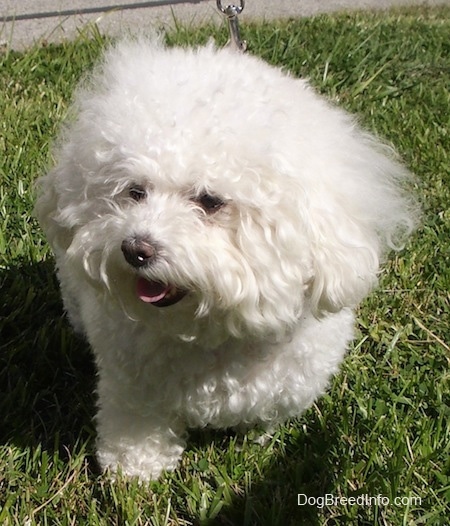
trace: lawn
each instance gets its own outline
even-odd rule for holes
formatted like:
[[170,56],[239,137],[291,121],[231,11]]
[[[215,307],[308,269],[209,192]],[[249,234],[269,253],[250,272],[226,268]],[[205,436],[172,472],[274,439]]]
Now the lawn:
[[[357,338],[330,390],[313,408],[278,431],[264,448],[253,443],[252,437],[208,431],[193,432],[180,469],[147,486],[119,477],[114,483],[99,474],[94,455],[95,371],[87,344],[73,334],[64,317],[54,274],[52,256],[33,215],[33,183],[51,162],[49,146],[67,109],[75,82],[91,67],[106,41],[95,29],[87,30],[75,42],[35,47],[22,54],[5,50],[0,55],[0,415],[0,525],[179,525],[202,524],[225,525],[449,525],[450,469],[449,345],[450,235],[450,8],[419,9],[380,14],[350,14],[245,26],[241,28],[251,52],[310,80],[314,87],[356,115],[365,126],[392,143],[415,174],[423,208],[422,226],[403,252],[393,255],[381,275],[379,289],[359,308]],[[221,45],[227,38],[226,27],[177,28],[166,37],[170,43],[195,44],[214,36]],[[308,496],[310,505],[298,505],[298,494]]]

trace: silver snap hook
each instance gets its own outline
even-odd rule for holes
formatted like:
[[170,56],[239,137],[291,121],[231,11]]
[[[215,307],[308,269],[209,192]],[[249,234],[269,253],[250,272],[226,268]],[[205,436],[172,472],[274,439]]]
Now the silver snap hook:
[[242,12],[245,6],[245,0],[240,0],[240,5],[238,6],[232,4],[225,7],[223,7],[221,0],[217,0],[217,7],[227,18],[229,26],[230,34],[230,39],[227,45],[233,49],[241,52],[245,52],[247,48],[247,42],[241,40],[239,26],[238,21],[238,17]]

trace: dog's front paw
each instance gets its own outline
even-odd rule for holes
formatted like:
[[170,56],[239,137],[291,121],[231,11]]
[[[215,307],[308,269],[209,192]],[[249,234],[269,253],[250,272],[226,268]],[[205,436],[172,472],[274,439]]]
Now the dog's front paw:
[[183,443],[173,443],[173,436],[172,443],[162,437],[148,439],[141,442],[132,443],[131,441],[117,441],[105,440],[99,439],[97,447],[97,458],[102,470],[107,471],[114,477],[117,471],[129,477],[136,477],[143,481],[154,480],[158,478],[164,470],[170,471],[176,468],[180,460],[184,447]]

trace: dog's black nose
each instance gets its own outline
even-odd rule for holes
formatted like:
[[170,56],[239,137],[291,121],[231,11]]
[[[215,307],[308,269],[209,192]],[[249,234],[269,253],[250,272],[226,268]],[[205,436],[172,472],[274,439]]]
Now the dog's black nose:
[[142,238],[130,238],[123,241],[121,245],[121,249],[127,262],[135,268],[140,268],[150,263],[156,257],[156,248],[150,241]]

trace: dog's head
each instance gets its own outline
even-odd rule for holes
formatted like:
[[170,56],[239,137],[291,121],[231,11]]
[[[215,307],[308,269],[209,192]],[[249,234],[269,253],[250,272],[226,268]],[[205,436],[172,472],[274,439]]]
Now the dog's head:
[[89,87],[78,91],[76,120],[68,127],[55,169],[42,180],[37,212],[58,258],[72,265],[83,277],[120,303],[130,315],[142,320],[160,315],[188,320],[187,325],[203,318],[238,335],[241,331],[280,334],[295,325],[306,306],[318,313],[355,305],[375,284],[380,255],[399,230],[412,227],[410,208],[398,184],[405,173],[376,142],[361,133],[349,117],[315,95],[303,81],[294,79],[252,57],[210,47],[197,50],[168,50],[157,44],[141,41],[123,44],[108,53],[102,67],[95,72]]

